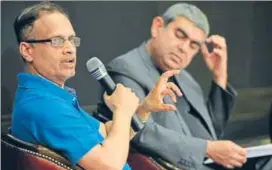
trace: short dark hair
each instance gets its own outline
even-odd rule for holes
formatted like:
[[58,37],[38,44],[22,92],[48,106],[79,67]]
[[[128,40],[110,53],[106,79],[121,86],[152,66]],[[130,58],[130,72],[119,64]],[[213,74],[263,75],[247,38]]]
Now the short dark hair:
[[186,18],[195,24],[198,28],[202,29],[205,33],[206,37],[209,35],[210,29],[210,28],[207,16],[197,7],[194,5],[186,3],[178,3],[171,6],[166,10],[162,16],[163,19],[166,26],[180,16]]
[[62,7],[54,3],[48,2],[41,2],[41,3],[34,5],[31,6],[24,9],[19,16],[17,16],[15,20],[13,25],[17,40],[18,44],[23,41],[27,39],[32,31],[33,27],[33,23],[40,18],[43,13],[51,13],[58,12],[64,15],[69,19],[68,15],[67,15]]

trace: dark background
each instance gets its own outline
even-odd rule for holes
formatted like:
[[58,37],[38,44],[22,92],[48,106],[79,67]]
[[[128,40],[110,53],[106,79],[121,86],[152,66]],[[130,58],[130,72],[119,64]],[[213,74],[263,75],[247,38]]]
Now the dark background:
[[[272,58],[271,54],[272,24],[271,18],[272,14],[272,2],[189,2],[195,4],[206,13],[210,22],[211,34],[220,34],[226,38],[228,46],[228,66],[229,80],[239,93],[237,106],[234,112],[231,123],[233,123],[226,131],[227,138],[240,139],[254,138],[257,137],[266,138],[268,130],[267,112],[272,101]],[[162,14],[166,8],[176,2],[132,2],[55,2],[63,7],[68,12],[75,30],[82,39],[82,44],[78,49],[78,59],[76,71],[76,76],[68,81],[66,85],[70,86],[76,89],[80,104],[84,107],[97,104],[99,96],[99,85],[89,74],[86,68],[85,64],[88,59],[94,56],[98,57],[106,64],[112,59],[120,55],[137,46],[145,40],[149,38],[150,26],[154,16]],[[8,125],[10,115],[12,111],[12,103],[16,86],[16,74],[23,70],[23,63],[18,52],[16,40],[12,25],[15,18],[23,8],[38,2],[1,2],[1,100],[2,127]],[[197,55],[188,69],[199,82],[202,86],[206,95],[211,81],[211,76],[204,63],[201,57]],[[250,128],[246,134],[243,130],[248,127]],[[262,128],[255,128],[260,124]]]

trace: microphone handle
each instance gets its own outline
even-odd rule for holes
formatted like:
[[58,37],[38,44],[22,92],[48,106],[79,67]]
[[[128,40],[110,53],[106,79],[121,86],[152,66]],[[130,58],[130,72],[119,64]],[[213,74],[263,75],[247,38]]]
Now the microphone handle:
[[[99,80],[98,80],[101,85],[105,89],[107,94],[110,95],[113,93],[116,87],[116,85],[108,74],[102,78]],[[134,131],[138,131],[144,127],[144,125],[140,120],[137,115],[133,115],[132,120],[132,127]],[[125,105],[124,107],[126,107]]]
[[102,87],[104,87],[104,88],[106,92],[109,96],[113,93],[116,87],[116,85],[108,74],[102,78],[99,80],[98,80]]

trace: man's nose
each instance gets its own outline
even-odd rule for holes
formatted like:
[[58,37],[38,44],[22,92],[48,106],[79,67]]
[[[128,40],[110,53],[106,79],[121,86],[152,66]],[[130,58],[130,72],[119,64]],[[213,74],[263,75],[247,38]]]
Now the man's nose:
[[74,54],[76,52],[76,48],[72,42],[68,40],[67,39],[64,43],[64,48],[63,46],[64,50],[63,51],[66,55],[67,53],[70,54]]
[[187,53],[190,48],[190,40],[186,39],[187,40],[184,40],[180,43],[179,43],[178,47],[181,52],[186,53]]

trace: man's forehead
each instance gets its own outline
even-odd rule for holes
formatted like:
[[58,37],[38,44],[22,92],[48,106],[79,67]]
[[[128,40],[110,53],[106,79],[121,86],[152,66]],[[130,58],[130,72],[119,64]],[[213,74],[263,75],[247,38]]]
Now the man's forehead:
[[42,25],[41,26],[53,24],[52,27],[58,25],[65,24],[69,24],[70,26],[70,22],[69,20],[66,16],[62,14],[57,12],[51,13],[47,13],[43,12],[42,14],[41,12],[39,19],[38,19],[34,22],[38,25]]
[[182,16],[178,16],[173,22],[173,26],[174,25],[176,29],[180,29],[186,33],[191,38],[195,40],[200,42],[200,43],[204,42],[206,38],[205,33],[201,28],[197,27],[193,22],[186,18]]
[[45,34],[49,36],[58,36],[62,34],[69,34],[70,37],[71,33],[73,35],[75,34],[74,30],[68,18],[64,15],[60,13],[54,12],[56,13],[43,13],[38,20],[35,21],[34,26],[35,32],[38,34]]

